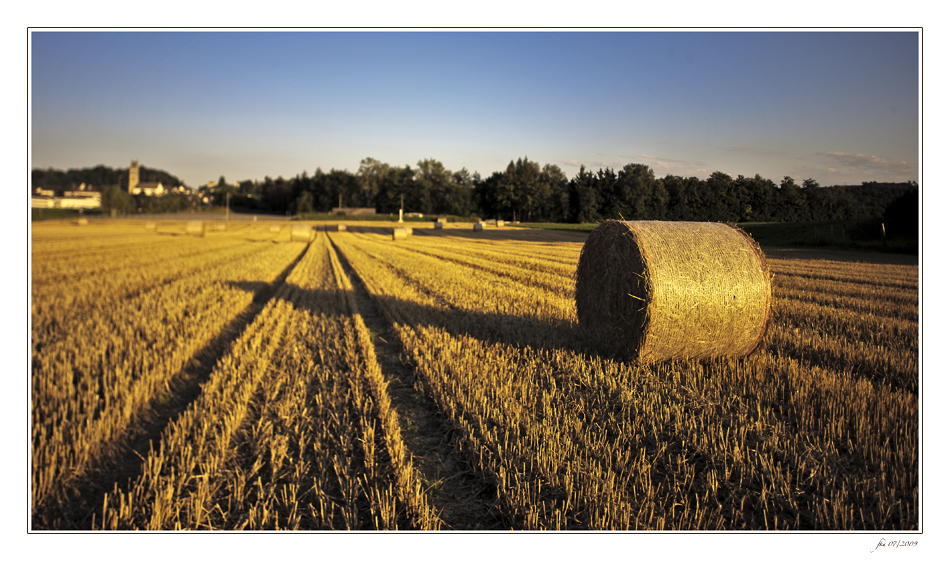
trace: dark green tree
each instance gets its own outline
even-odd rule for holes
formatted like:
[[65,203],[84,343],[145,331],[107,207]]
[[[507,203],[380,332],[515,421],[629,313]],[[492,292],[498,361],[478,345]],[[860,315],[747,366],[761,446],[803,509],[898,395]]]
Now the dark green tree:
[[570,182],[569,189],[573,221],[581,223],[598,221],[600,217],[598,211],[600,205],[595,176],[582,165],[577,174]]

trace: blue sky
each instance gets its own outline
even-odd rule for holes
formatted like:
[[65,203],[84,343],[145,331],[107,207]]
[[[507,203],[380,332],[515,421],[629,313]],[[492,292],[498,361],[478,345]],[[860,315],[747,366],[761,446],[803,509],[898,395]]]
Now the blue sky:
[[705,178],[715,171],[771,178],[815,179],[822,185],[919,180],[919,35],[912,31],[827,31],[433,32],[190,31],[100,32],[34,31],[30,36],[32,167],[65,169],[98,165],[125,167],[134,158],[147,167],[165,169],[194,187],[223,175],[232,181],[343,169],[355,172],[366,156],[400,167],[433,157],[454,172],[462,168],[487,176],[520,157],[558,166],[572,179],[581,166],[618,168],[632,162],[648,164],[660,178],[667,174]]

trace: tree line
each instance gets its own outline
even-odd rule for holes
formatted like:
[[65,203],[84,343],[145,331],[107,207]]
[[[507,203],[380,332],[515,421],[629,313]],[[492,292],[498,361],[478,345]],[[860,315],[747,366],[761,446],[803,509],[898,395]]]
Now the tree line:
[[471,174],[464,168],[454,173],[435,160],[420,160],[416,168],[391,166],[371,158],[363,159],[356,174],[334,169],[327,173],[318,168],[312,176],[305,172],[289,180],[265,178],[264,183],[242,182],[238,188],[228,188],[222,177],[220,184],[233,193],[231,202],[269,211],[299,213],[330,212],[333,207],[374,207],[379,214],[398,213],[401,199],[407,212],[415,212],[539,222],[597,222],[604,219],[726,221],[809,221],[881,218],[887,205],[906,192],[917,187],[916,182],[896,183],[866,182],[859,186],[822,187],[810,177],[799,183],[787,175],[779,185],[758,175],[732,177],[718,170],[705,179],[667,175],[659,179],[646,164],[629,163],[618,170],[603,168],[593,171],[582,166],[574,178],[569,179],[557,165],[536,163],[526,157],[511,161],[506,168],[483,179],[477,174]]
[[[495,172],[485,178],[464,168],[454,172],[435,159],[420,160],[415,167],[390,165],[370,157],[362,160],[356,174],[345,170],[303,172],[289,179],[265,177],[263,181],[228,183],[222,175],[216,186],[199,189],[213,204],[224,205],[227,198],[232,207],[279,213],[329,213],[333,207],[371,207],[381,214],[396,214],[400,208],[429,215],[474,216],[536,222],[597,222],[604,219],[786,222],[882,218],[888,204],[917,186],[916,182],[896,183],[866,182],[858,186],[822,187],[811,178],[799,182],[787,176],[778,184],[759,175],[733,177],[718,170],[705,179],[667,175],[659,179],[646,164],[630,163],[617,170],[607,167],[594,171],[582,166],[570,180],[556,164],[541,165],[524,157],[510,162],[504,171]],[[50,186],[80,179],[92,185],[123,173],[100,165],[85,175],[74,170],[58,177],[54,170],[33,170],[34,185]],[[147,212],[159,212],[162,205],[153,201],[125,199],[118,188],[115,193],[103,194],[103,205],[143,208]],[[177,178],[163,172],[142,169],[142,181],[161,181],[150,177],[166,174],[170,185],[178,185]]]

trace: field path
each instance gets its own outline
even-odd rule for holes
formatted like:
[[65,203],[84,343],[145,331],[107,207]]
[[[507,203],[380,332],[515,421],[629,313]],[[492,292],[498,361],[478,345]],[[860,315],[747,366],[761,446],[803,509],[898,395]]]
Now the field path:
[[354,295],[358,311],[371,335],[376,358],[387,383],[387,391],[399,418],[404,441],[412,456],[412,464],[419,473],[428,502],[446,529],[477,530],[506,528],[495,506],[496,499],[495,486],[481,478],[460,452],[450,424],[438,413],[436,404],[425,394],[423,385],[406,359],[397,333],[378,310],[361,279],[339,248],[333,243],[331,237],[331,251],[335,252],[355,290]]

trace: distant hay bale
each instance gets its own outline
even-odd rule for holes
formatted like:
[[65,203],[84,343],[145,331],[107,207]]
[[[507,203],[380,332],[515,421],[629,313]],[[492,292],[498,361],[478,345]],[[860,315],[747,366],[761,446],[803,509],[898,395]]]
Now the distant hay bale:
[[437,229],[442,229],[443,227],[443,222],[441,221],[435,221],[434,224],[434,228]]
[[496,227],[504,227],[505,225],[505,221],[500,219],[499,219],[497,220],[496,221]]
[[74,226],[75,225],[80,226],[87,226],[88,224],[88,219],[84,218],[80,218],[73,221]]
[[582,250],[575,277],[575,298],[579,323],[604,352],[643,363],[679,358],[703,358],[749,355],[764,338],[771,308],[771,276],[760,247],[740,229],[719,223],[644,221],[606,221],[591,232]]
[[205,235],[205,225],[203,221],[187,221],[186,226],[186,234],[204,237]]
[[273,233],[277,233],[280,231],[281,227],[277,225],[271,225],[269,229],[270,232]]
[[334,230],[340,232],[346,231],[346,225],[344,224],[339,224],[335,225],[335,228],[331,228],[331,230]]
[[145,223],[145,228],[148,230],[155,230],[156,228],[156,223],[153,221],[149,221]]
[[483,226],[481,222],[475,222],[473,226],[473,230],[477,232],[477,231],[481,231],[483,230]]
[[301,241],[309,243],[314,229],[310,225],[304,224],[296,224],[292,226],[291,233],[291,241]]
[[213,231],[225,231],[226,229],[226,223],[218,221],[217,222],[213,222],[209,224],[209,229]]
[[413,235],[413,228],[411,227],[402,227],[405,231],[407,236],[409,236]]
[[395,240],[406,239],[408,236],[407,229],[404,227],[394,227],[392,234],[392,239]]

